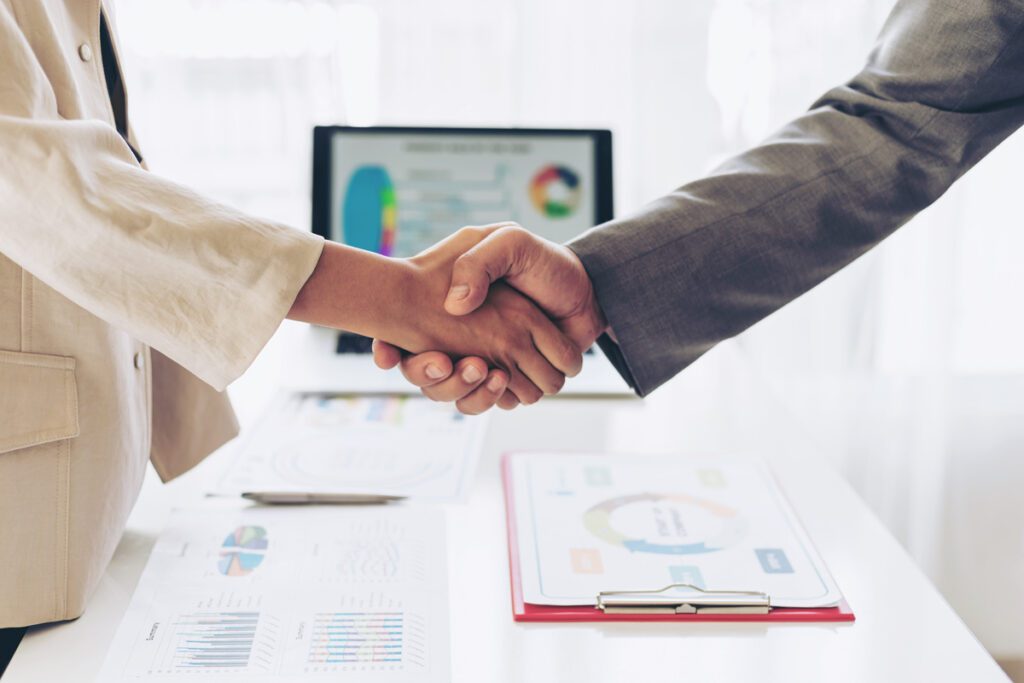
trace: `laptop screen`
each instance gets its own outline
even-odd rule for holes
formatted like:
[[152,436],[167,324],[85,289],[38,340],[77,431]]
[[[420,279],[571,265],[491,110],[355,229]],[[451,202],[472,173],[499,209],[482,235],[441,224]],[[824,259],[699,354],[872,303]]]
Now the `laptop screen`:
[[463,226],[512,220],[547,238],[562,243],[611,217],[611,137],[609,131],[573,130],[318,127],[314,136],[314,231],[329,239],[390,256],[405,257],[418,253]]

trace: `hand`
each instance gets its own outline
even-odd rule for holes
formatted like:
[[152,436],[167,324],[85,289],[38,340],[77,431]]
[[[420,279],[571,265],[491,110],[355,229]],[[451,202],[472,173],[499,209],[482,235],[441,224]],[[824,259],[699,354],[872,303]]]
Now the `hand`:
[[[428,336],[417,343],[415,350],[444,349],[451,355],[472,357],[459,363],[460,376],[473,378],[479,363],[486,363],[478,378],[488,378],[492,390],[502,385],[502,377],[507,378],[507,392],[522,403],[533,403],[543,395],[557,393],[564,383],[565,375],[574,376],[581,369],[582,357],[577,346],[557,329],[553,323],[527,299],[506,285],[486,283],[474,307],[453,318],[450,312],[438,310],[438,305],[444,298],[458,261],[486,234],[494,233],[493,228],[461,231],[407,261],[419,273],[416,284],[406,290],[406,296],[420,302],[414,307],[418,327],[429,328],[438,341]],[[439,313],[436,323],[424,312]],[[471,348],[489,349],[485,354],[467,350]],[[496,370],[488,372],[487,365]]]
[[[480,235],[465,230],[408,260],[393,259],[328,242],[317,266],[293,304],[288,317],[372,336],[415,353],[438,349],[457,357],[473,357],[486,364],[480,378],[487,376],[525,403],[533,403],[545,393],[555,393],[564,385],[565,375],[576,375],[583,362],[578,348],[531,302],[509,286],[499,285],[488,290],[484,304],[467,315],[454,316],[441,307],[449,288],[454,261],[480,240]],[[337,296],[343,287],[347,296]]]
[[[581,350],[587,348],[606,330],[607,324],[583,265],[569,248],[543,239],[514,224],[506,224],[479,228],[466,228],[455,235],[472,232],[464,239],[478,242],[456,260],[453,266],[451,284],[445,306],[449,312],[459,315],[475,310],[485,298],[492,282],[502,279],[537,303]],[[401,363],[403,373],[409,381],[423,389],[424,394],[435,400],[455,401],[462,412],[472,414],[483,412],[496,404],[509,410],[519,404],[514,395],[498,392],[481,358],[464,358],[453,368],[451,359],[443,353],[424,353],[403,358],[398,348],[378,341],[374,345],[374,358],[381,368],[390,368]]]

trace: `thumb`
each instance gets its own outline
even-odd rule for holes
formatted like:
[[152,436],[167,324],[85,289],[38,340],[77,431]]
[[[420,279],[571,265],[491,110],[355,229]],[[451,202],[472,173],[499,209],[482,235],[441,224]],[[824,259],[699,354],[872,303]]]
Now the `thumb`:
[[509,238],[510,234],[501,229],[485,238],[458,258],[453,265],[451,284],[445,303],[445,310],[452,315],[465,315],[477,309],[486,299],[490,286],[493,282],[509,275],[514,262],[514,253]]

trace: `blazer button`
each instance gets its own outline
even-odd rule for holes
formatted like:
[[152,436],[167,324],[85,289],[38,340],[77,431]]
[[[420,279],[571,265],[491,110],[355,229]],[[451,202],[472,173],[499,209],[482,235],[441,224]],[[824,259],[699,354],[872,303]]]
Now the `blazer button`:
[[135,369],[143,369],[145,364],[145,358],[143,352],[139,352],[134,355],[133,361]]
[[88,43],[84,43],[79,46],[78,51],[80,58],[83,62],[87,62],[91,61],[92,57],[92,50]]

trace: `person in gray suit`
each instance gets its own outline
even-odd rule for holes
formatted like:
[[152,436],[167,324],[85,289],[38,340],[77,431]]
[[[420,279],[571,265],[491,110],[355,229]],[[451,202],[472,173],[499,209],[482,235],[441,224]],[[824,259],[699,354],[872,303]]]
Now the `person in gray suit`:
[[[565,246],[551,244],[518,228],[494,229],[456,263],[447,304],[450,313],[463,314],[483,302],[490,282],[502,278],[534,300],[581,346],[600,335],[600,346],[639,395],[648,394],[722,340],[738,334],[859,257],[936,200],[965,173],[1024,122],[1024,3],[1019,0],[900,0],[888,18],[865,68],[853,80],[826,93],[805,113],[758,146],[724,163],[707,177],[684,186],[629,217],[598,226]],[[428,353],[403,359],[396,348],[376,344],[376,360],[383,368],[401,363],[406,376],[436,400],[457,400],[463,412],[480,412],[492,406],[515,407],[514,397],[489,391],[486,382],[463,382],[463,368],[484,363],[479,359],[462,359],[456,364],[442,354]]]

